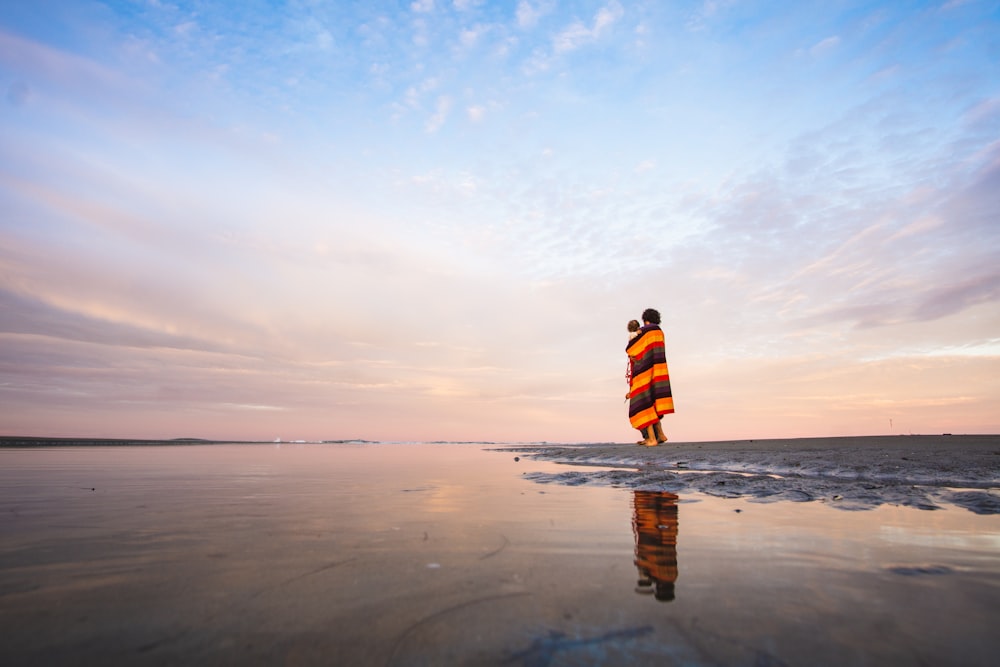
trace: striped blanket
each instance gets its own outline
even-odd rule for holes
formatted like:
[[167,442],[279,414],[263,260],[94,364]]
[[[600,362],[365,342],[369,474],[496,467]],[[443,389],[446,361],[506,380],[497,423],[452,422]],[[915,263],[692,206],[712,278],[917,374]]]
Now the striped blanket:
[[668,368],[665,355],[663,332],[659,326],[650,324],[643,327],[639,336],[631,340],[626,349],[633,365],[630,386],[629,419],[632,427],[641,430],[656,423],[661,416],[674,412]]

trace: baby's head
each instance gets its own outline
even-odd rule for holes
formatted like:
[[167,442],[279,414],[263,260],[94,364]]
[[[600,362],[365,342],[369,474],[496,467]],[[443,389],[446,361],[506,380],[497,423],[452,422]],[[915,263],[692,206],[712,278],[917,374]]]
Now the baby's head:
[[640,324],[637,320],[633,320],[628,321],[627,328],[629,332],[637,332],[640,328]]

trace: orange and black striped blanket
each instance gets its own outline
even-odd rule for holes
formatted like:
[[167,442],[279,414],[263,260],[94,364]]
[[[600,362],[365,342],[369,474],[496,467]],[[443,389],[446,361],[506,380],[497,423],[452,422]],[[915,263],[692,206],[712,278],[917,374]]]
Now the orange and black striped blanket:
[[674,412],[669,373],[665,353],[663,332],[659,326],[650,324],[643,327],[639,336],[631,340],[627,346],[626,351],[632,363],[632,371],[629,396],[629,421],[634,428],[641,430],[657,422],[661,416]]

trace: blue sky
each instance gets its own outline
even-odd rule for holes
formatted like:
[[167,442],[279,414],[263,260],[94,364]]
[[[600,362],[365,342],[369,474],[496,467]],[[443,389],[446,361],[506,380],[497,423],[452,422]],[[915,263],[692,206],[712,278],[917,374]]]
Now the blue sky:
[[751,2],[245,2],[41,2],[0,6],[0,343],[0,431],[17,434],[152,437],[629,440],[624,400],[625,322],[652,305],[662,311],[678,413],[668,418],[667,435],[681,440],[902,432],[999,432],[1000,324],[1000,3],[987,1],[773,3]]

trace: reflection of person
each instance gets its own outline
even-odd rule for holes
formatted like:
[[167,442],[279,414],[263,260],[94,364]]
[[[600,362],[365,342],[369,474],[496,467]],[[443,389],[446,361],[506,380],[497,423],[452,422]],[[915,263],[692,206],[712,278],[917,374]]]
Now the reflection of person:
[[653,309],[646,309],[642,315],[643,325],[639,330],[639,335],[630,340],[626,348],[631,363],[629,419],[632,426],[643,433],[644,439],[637,444],[655,446],[666,441],[660,421],[662,416],[674,412],[669,373],[665,353],[663,332],[659,326],[661,314]]
[[634,561],[639,573],[637,592],[642,593],[652,592],[657,600],[668,602],[675,598],[675,582],[678,576],[677,557],[678,507],[676,503],[678,496],[669,492],[642,491],[636,490],[633,502],[634,509],[633,528],[636,542]]

